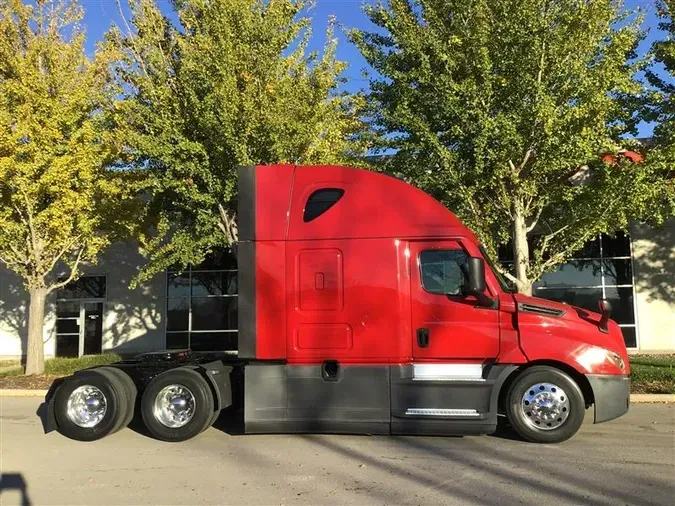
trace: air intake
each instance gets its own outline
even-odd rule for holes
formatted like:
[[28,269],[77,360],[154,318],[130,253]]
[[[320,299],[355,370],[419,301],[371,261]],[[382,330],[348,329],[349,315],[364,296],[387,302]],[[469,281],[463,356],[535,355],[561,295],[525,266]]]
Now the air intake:
[[525,303],[518,303],[518,310],[522,312],[532,313],[547,316],[561,317],[565,314],[564,310],[549,307]]

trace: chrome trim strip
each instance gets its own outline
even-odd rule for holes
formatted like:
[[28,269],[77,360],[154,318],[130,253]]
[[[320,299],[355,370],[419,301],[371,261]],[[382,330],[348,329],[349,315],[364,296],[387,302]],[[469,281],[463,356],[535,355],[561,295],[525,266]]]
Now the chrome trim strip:
[[477,383],[482,382],[486,382],[486,379],[482,378],[460,377],[449,377],[445,376],[435,377],[430,376],[428,377],[412,377],[413,381],[433,381],[456,382],[475,382]]
[[408,408],[405,413],[406,415],[421,416],[434,416],[457,417],[477,417],[481,415],[477,410],[471,409],[448,409],[426,408]]
[[467,380],[483,380],[483,365],[479,363],[451,364],[443,364],[425,363],[423,364],[413,364],[413,379],[418,380],[436,381],[441,380],[458,380],[462,381]]

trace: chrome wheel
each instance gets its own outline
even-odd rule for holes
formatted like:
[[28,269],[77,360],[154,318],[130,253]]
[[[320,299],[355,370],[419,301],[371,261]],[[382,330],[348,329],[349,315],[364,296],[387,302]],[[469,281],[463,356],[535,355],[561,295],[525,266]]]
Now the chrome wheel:
[[67,401],[66,413],[71,422],[80,427],[85,428],[92,428],[99,424],[104,417],[107,411],[107,402],[105,396],[101,390],[92,385],[82,385],[74,390],[70,395]]
[[170,428],[180,428],[187,424],[193,417],[195,413],[195,398],[193,394],[189,389],[182,385],[173,384],[165,387],[156,396],[153,407],[153,413],[157,420],[163,425]]
[[553,430],[561,426],[569,416],[570,404],[569,399],[565,392],[557,385],[550,383],[538,383],[533,385],[525,391],[522,399],[521,408],[526,421],[531,426],[541,430]]

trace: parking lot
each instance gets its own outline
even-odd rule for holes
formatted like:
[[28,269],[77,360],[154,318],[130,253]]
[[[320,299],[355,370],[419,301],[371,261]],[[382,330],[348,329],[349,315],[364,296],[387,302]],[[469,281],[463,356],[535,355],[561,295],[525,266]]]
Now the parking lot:
[[598,425],[586,424],[575,438],[560,445],[534,445],[514,440],[507,431],[497,436],[453,438],[290,435],[256,436],[231,435],[214,427],[187,443],[172,444],[155,441],[128,428],[94,444],[70,441],[55,433],[44,435],[36,412],[41,400],[33,398],[4,398],[0,400],[1,469],[3,474],[0,499],[2,506],[17,504],[292,504],[628,504],[653,505],[672,504],[675,491],[675,405],[633,405],[629,413],[621,419]]

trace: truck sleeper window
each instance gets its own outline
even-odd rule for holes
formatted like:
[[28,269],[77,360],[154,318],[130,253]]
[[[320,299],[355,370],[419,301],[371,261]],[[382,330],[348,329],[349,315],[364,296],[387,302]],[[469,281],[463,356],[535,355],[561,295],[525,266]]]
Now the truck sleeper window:
[[317,218],[333,206],[341,199],[345,192],[343,189],[335,188],[325,188],[314,191],[309,197],[305,206],[303,218],[304,222],[309,222]]
[[463,271],[464,267],[467,262],[467,255],[461,250],[428,250],[420,252],[420,260],[422,283],[425,290],[430,293],[448,295],[461,295],[463,291],[465,276]]

